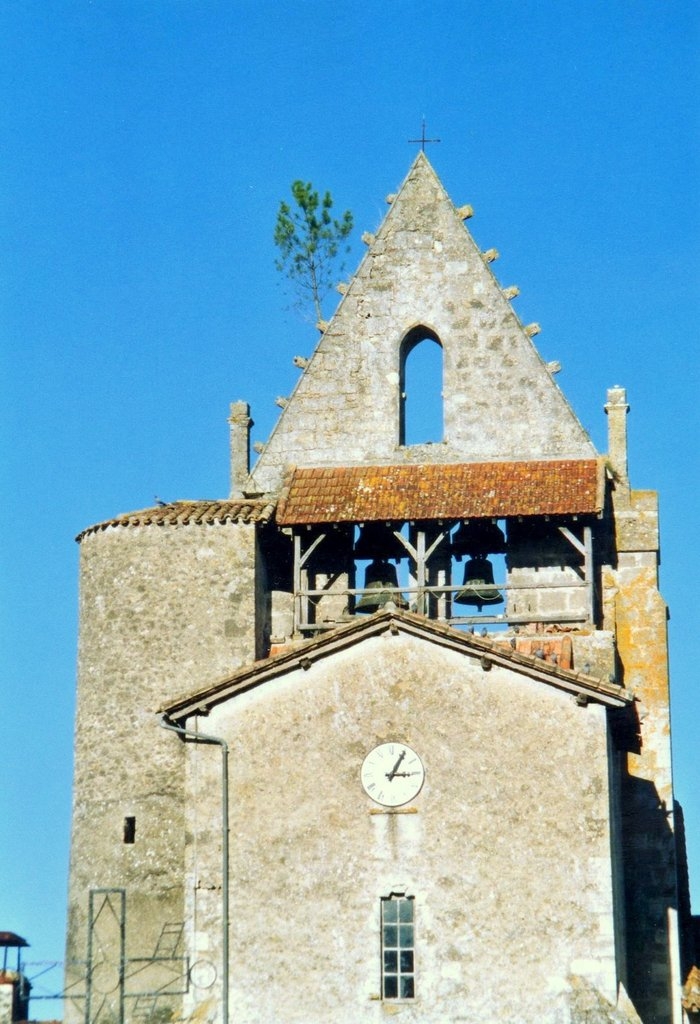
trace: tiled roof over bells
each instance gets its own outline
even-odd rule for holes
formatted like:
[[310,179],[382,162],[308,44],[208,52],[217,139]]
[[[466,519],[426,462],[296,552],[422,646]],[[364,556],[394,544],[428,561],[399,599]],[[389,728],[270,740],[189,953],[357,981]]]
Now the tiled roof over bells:
[[268,523],[276,510],[274,501],[265,500],[236,499],[221,501],[177,501],[122,515],[87,528],[76,538],[79,542],[87,535],[106,530],[111,527],[121,527],[179,525],[199,525],[224,524],[233,522],[254,523]]
[[545,461],[322,468],[296,468],[280,498],[276,518],[279,525],[389,520],[556,515],[593,514],[601,511],[603,502],[603,466],[598,459]]

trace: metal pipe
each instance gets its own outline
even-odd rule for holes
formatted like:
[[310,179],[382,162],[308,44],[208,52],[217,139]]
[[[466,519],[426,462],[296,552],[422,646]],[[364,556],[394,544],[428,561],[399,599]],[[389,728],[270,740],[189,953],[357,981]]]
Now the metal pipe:
[[163,728],[177,733],[185,738],[189,738],[196,742],[218,745],[221,749],[222,757],[222,927],[222,985],[223,989],[222,1024],[229,1024],[229,808],[228,785],[228,745],[222,738],[189,730],[175,724],[164,715],[160,723]]

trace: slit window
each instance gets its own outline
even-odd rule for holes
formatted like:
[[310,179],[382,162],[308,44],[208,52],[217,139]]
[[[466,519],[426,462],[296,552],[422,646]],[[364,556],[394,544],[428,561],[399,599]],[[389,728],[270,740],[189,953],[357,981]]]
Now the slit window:
[[439,339],[435,333],[424,327],[417,327],[408,333],[401,344],[400,353],[400,400],[399,445],[410,445],[442,442],[444,435],[443,396],[443,350]]
[[124,844],[130,845],[135,843],[136,820],[135,816],[128,816],[124,818],[123,835],[123,840]]
[[393,895],[381,900],[382,958],[382,999],[387,1000],[415,999],[414,898]]

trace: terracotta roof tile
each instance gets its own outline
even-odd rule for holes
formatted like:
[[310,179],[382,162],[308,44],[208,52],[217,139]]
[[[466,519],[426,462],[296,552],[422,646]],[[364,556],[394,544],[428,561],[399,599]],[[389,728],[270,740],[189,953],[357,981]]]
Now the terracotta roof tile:
[[267,500],[234,499],[222,501],[179,501],[122,515],[89,527],[80,533],[76,539],[79,543],[85,536],[114,527],[181,525],[195,524],[199,525],[222,524],[232,522],[257,523],[267,523],[273,517],[276,502]]
[[490,517],[597,513],[602,509],[603,468],[599,460],[474,463],[465,464],[320,468],[296,468],[279,502],[276,519],[281,525],[349,521]]

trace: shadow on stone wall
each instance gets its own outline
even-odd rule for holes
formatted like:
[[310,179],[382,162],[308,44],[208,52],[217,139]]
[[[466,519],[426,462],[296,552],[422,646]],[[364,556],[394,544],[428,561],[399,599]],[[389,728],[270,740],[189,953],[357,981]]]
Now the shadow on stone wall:
[[697,966],[700,958],[700,916],[693,916],[691,906],[685,827],[683,811],[679,802],[674,803],[674,813],[676,838],[678,882],[679,924],[681,943],[681,965],[682,981],[686,979],[693,966]]
[[673,811],[661,801],[655,785],[647,780],[632,776],[624,767],[621,781],[621,842],[624,876],[627,971],[626,988],[642,1019],[657,1024],[670,1024],[672,1017],[670,982],[672,977],[669,944],[670,911],[679,911],[677,875],[677,838],[671,827]]

